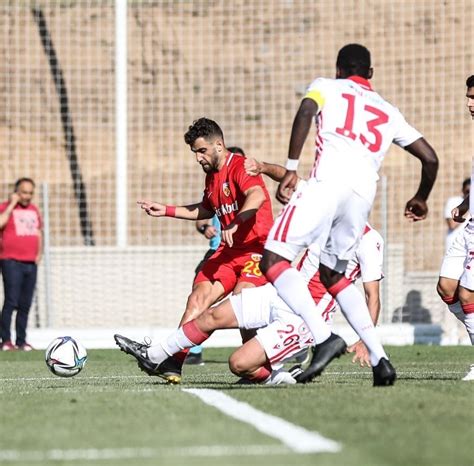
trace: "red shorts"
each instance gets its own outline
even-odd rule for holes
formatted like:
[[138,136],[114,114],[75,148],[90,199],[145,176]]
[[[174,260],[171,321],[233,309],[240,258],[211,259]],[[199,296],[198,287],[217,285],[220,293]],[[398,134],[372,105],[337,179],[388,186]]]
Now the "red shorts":
[[216,251],[204,264],[202,268],[195,278],[194,283],[199,283],[205,281],[213,282],[218,281],[222,284],[225,290],[225,295],[229,294],[239,282],[247,282],[257,286],[263,285],[268,282],[260,270],[259,265],[262,256],[264,245],[256,245],[246,250],[233,249],[226,246],[220,246]]

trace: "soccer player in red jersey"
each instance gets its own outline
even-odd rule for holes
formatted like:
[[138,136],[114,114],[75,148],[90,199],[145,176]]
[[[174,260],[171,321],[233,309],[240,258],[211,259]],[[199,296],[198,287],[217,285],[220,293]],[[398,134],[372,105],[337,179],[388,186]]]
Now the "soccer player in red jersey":
[[[190,126],[184,137],[206,175],[204,195],[200,202],[184,206],[173,206],[147,200],[137,201],[141,208],[149,215],[155,217],[167,216],[190,220],[209,219],[217,215],[221,223],[222,241],[215,253],[208,259],[196,277],[180,325],[198,317],[204,310],[231,292],[238,293],[242,288],[263,285],[266,281],[259,268],[259,263],[268,233],[273,223],[271,203],[269,195],[261,176],[255,177],[248,175],[244,167],[245,156],[230,152],[226,149],[222,130],[215,121],[201,117]],[[179,382],[182,363],[186,355],[184,351],[174,356],[175,361],[168,361],[170,366],[170,381]],[[153,362],[153,346],[147,349],[147,357]],[[116,339],[117,343],[124,351],[129,352],[121,346],[120,339]]]

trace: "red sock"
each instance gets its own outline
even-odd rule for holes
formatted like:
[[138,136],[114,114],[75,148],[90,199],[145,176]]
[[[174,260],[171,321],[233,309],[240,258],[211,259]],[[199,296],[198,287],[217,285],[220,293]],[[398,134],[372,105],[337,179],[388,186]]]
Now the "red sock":
[[458,296],[456,295],[454,296],[447,296],[440,298],[448,305],[450,305],[456,303],[458,300]]
[[287,262],[286,260],[282,260],[282,261],[276,263],[271,266],[265,275],[266,275],[267,280],[273,284],[278,277],[286,270],[291,267],[291,265],[288,260]]
[[271,364],[268,361],[266,364],[253,373],[245,376],[243,377],[246,378],[252,381],[252,382],[259,383],[263,382],[268,379],[272,372]]
[[465,315],[474,313],[474,303],[469,303],[465,304],[462,304],[462,309]]
[[196,345],[199,345],[208,339],[210,335],[209,333],[206,333],[200,330],[197,325],[195,319],[184,324],[182,327],[183,332],[190,341]]
[[340,292],[352,284],[352,281],[348,279],[345,277],[343,277],[336,283],[331,286],[327,289],[330,294],[335,298],[339,292]]

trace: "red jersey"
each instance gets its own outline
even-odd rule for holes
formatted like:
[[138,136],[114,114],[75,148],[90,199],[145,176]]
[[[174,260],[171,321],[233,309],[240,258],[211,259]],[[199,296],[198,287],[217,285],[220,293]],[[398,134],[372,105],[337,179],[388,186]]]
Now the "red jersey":
[[[0,259],[11,259],[26,262],[35,262],[39,251],[39,237],[42,226],[42,220],[38,209],[35,205],[31,204],[25,207],[18,203],[13,210],[4,228],[0,232]],[[0,212],[4,212],[9,204],[9,202],[5,202],[0,205]]]
[[240,225],[233,237],[234,241],[233,249],[246,247],[252,244],[259,243],[264,244],[270,229],[273,224],[273,218],[270,198],[268,192],[261,176],[251,176],[246,173],[244,166],[245,157],[239,154],[233,154],[229,152],[222,168],[217,172],[208,173],[206,177],[206,184],[201,205],[206,209],[215,212],[221,224],[222,229],[226,228],[233,221],[245,202],[246,196],[244,192],[254,186],[260,186],[265,194],[265,200],[254,216]]

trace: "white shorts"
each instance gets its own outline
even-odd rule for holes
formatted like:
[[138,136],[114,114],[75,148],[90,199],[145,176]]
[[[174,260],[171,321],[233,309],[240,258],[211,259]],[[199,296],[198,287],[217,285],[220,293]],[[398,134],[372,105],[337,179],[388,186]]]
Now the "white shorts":
[[460,281],[460,285],[465,288],[471,291],[474,291],[474,221],[472,218],[466,226],[463,233],[465,246],[465,256],[464,269]]
[[302,319],[293,313],[278,295],[271,283],[260,287],[243,289],[240,294],[230,296],[230,301],[239,324],[239,328],[252,329],[258,328],[256,337],[261,345],[271,364],[273,369],[279,369],[285,361],[290,359],[302,349],[314,344],[311,333]]
[[229,298],[240,329],[256,329],[268,325],[271,321],[271,312],[272,304],[275,298],[279,299],[275,289],[271,284],[267,284],[259,287],[246,288],[242,289],[241,293],[236,295],[231,295]]
[[302,249],[313,244],[319,245],[321,251],[320,262],[328,267],[341,273],[345,271],[348,262],[354,254],[360,240],[371,209],[371,203],[357,194],[349,186],[333,181],[321,181],[311,178],[305,183],[300,182],[287,205],[276,220],[269,234],[265,248],[291,261],[295,258]]
[[312,335],[305,323],[300,317],[291,312],[281,310],[279,318],[265,327],[258,329],[256,337],[262,346],[269,360],[273,370],[277,370],[288,360],[292,358],[303,349],[308,347],[314,345]]
[[469,290],[474,290],[474,220],[470,220],[465,226],[461,234],[457,234],[447,251],[443,260],[440,272],[440,277],[448,278],[460,281],[460,285]]

